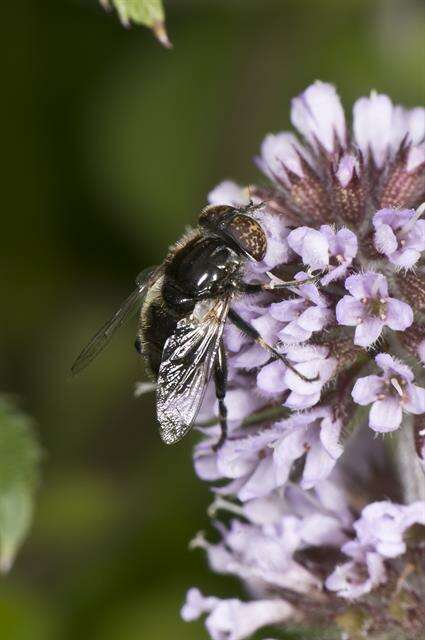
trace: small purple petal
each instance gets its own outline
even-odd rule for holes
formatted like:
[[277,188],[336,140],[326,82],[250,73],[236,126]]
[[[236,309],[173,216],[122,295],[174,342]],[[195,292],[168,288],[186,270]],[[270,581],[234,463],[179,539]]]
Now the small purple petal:
[[367,348],[375,342],[381,334],[384,323],[380,318],[374,317],[368,317],[363,320],[362,323],[357,326],[355,331],[354,344]]
[[409,382],[413,381],[414,377],[413,373],[409,366],[404,363],[397,360],[387,353],[380,353],[375,357],[375,361],[378,365],[385,373],[388,378],[394,373],[398,374]]
[[260,390],[266,393],[273,395],[283,392],[288,388],[284,378],[286,368],[283,362],[279,360],[277,360],[263,367],[257,376],[257,385]]
[[298,318],[304,307],[304,301],[301,299],[295,299],[293,300],[288,300],[277,303],[272,303],[270,307],[270,313],[272,317],[282,322],[289,322]]
[[408,390],[408,401],[404,403],[403,408],[407,411],[413,414],[419,415],[425,413],[425,388],[412,384],[410,384]]
[[374,237],[374,244],[378,252],[382,253],[386,255],[390,255],[396,251],[398,246],[396,235],[389,225],[381,224],[376,229]]
[[388,297],[388,289],[386,280],[384,276],[380,274],[372,272],[367,272],[363,274],[356,274],[348,277],[345,282],[345,286],[352,296],[358,299],[367,298],[376,298],[380,297],[384,298]]
[[375,401],[382,390],[383,384],[381,377],[374,375],[371,375],[357,379],[351,394],[353,399],[356,403],[364,406],[370,404]]
[[323,329],[332,319],[332,313],[330,309],[325,308],[321,308],[316,306],[317,307],[311,307],[307,309],[302,313],[298,319],[298,324],[304,329],[309,332],[316,331]]
[[294,321],[290,323],[283,329],[279,332],[278,336],[280,340],[285,344],[292,344],[306,341],[312,336],[312,332],[303,328],[299,323]]
[[388,397],[384,400],[378,400],[373,403],[369,416],[369,425],[374,431],[383,432],[388,432],[393,431],[399,428],[402,420],[402,410],[399,399]]
[[288,243],[291,248],[302,257],[304,263],[314,269],[324,269],[329,263],[329,249],[327,240],[323,234],[314,229],[304,226],[296,229],[288,235]]
[[342,325],[353,326],[357,326],[364,316],[365,314],[365,306],[358,300],[350,295],[346,295],[337,303],[336,310],[336,318],[338,323]]
[[387,302],[387,317],[384,323],[394,330],[404,330],[412,324],[413,320],[413,312],[410,306],[406,303],[390,297]]

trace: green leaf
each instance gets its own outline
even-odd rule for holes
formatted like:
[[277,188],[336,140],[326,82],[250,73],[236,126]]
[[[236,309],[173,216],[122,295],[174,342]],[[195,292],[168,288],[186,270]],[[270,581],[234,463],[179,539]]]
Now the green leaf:
[[32,521],[34,496],[39,477],[39,465],[41,457],[41,451],[34,434],[32,426],[32,420],[15,407],[9,399],[0,396],[0,568],[1,572],[7,572],[13,564],[16,554],[28,531]]
[[129,27],[132,22],[146,26],[152,29],[156,37],[165,47],[169,48],[172,46],[168,38],[165,26],[165,17],[162,0],[100,0],[102,5],[108,10],[111,5],[115,7],[123,25]]

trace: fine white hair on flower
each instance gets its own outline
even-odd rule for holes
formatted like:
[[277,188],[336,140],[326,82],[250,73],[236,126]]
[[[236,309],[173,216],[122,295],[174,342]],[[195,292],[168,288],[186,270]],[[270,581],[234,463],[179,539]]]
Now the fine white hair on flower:
[[[194,451],[195,471],[201,479],[213,483],[214,501],[209,511],[221,540],[209,543],[209,536],[198,537],[193,546],[204,549],[213,571],[238,576],[251,596],[248,602],[205,597],[197,590],[191,589],[181,615],[188,621],[206,614],[206,626],[212,640],[243,640],[266,624],[282,628],[289,619],[303,619],[314,625],[331,625],[349,600],[357,603],[362,618],[386,631],[395,625],[389,612],[394,603],[419,602],[424,598],[423,527],[425,523],[425,492],[412,498],[412,485],[419,494],[422,480],[415,480],[403,497],[402,475],[425,467],[425,109],[396,106],[389,97],[376,91],[355,101],[351,123],[334,86],[317,80],[291,101],[291,122],[296,130],[267,134],[254,161],[269,183],[244,187],[227,179],[209,192],[209,203],[235,206],[262,205],[252,212],[267,236],[267,249],[263,261],[245,265],[245,282],[269,284],[291,281],[291,286],[233,298],[232,307],[281,357],[274,356],[228,322],[223,335],[228,359],[228,438],[220,448],[215,447],[220,431],[218,424],[200,429],[202,436]],[[383,442],[373,436],[391,432],[408,442],[409,455],[397,477]],[[424,622],[417,607],[406,605],[409,614],[399,619],[397,629],[412,635]],[[214,420],[218,410],[211,388],[202,409],[202,420]],[[380,595],[371,602],[364,600],[373,591]],[[225,510],[228,516],[222,523],[217,519]]]

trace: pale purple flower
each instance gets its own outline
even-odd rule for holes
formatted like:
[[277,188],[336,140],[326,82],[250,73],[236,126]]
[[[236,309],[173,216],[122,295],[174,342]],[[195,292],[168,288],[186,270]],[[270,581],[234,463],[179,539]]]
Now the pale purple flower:
[[321,284],[325,286],[332,282],[340,279],[344,277],[346,273],[357,253],[358,247],[358,243],[357,236],[351,231],[345,227],[342,228],[337,231],[332,227],[328,225],[322,225],[319,230],[326,238],[328,242],[328,248],[330,259],[330,263],[328,266],[328,273],[320,279]]
[[262,171],[273,181],[289,186],[291,173],[299,177],[303,177],[302,159],[309,163],[309,154],[302,146],[293,134],[284,132],[276,134],[268,134],[263,141],[261,148],[261,156],[256,159],[257,164]]
[[[300,410],[310,408],[319,402],[324,385],[331,379],[335,371],[337,363],[334,357],[329,357],[329,350],[326,346],[304,345],[293,345],[285,348],[285,354],[293,366],[292,370],[279,359],[263,366],[257,376],[257,385],[259,390],[269,396],[289,392],[283,404],[292,409]],[[303,375],[307,380],[300,377],[297,372]]]
[[229,439],[216,454],[216,466],[221,477],[236,481],[234,491],[241,501],[263,496],[277,487],[282,486],[288,478],[289,470],[287,466],[279,466],[274,463],[273,454],[273,445],[279,436],[279,429],[274,427],[254,435],[241,436],[237,438]]
[[355,402],[365,406],[373,403],[369,415],[369,426],[374,430],[380,432],[388,432],[399,428],[401,424],[403,411],[417,415],[425,413],[425,388],[413,384],[414,377],[410,368],[406,365],[397,361],[389,353],[379,353],[375,359],[376,363],[383,371],[382,375],[371,375],[357,379],[352,391],[352,396]]
[[[212,448],[214,438],[197,446],[195,454],[195,468],[199,476],[212,482],[224,478],[232,481],[230,488],[242,502],[266,496],[275,489],[284,485],[287,480],[294,461],[305,457],[305,463],[300,487],[305,489],[312,488],[329,475],[343,450],[339,442],[341,422],[333,417],[330,407],[318,407],[308,412],[295,414],[268,429],[253,435],[234,434],[216,453]],[[215,490],[222,493],[229,493],[229,485]]]
[[[288,407],[293,409],[300,410],[310,408],[319,402],[324,385],[331,379],[335,371],[337,364],[336,359],[329,356],[329,348],[324,346],[304,345],[295,345],[286,349],[286,355],[293,364],[295,371],[291,369],[287,368],[285,374],[285,382],[290,392],[284,404]],[[296,372],[303,374],[308,380],[301,378]]]
[[300,255],[304,264],[314,269],[329,271],[321,280],[321,285],[326,285],[333,281],[343,278],[357,253],[358,243],[356,235],[345,227],[337,231],[329,225],[322,225],[319,230],[303,226],[299,227],[290,233],[288,237],[288,243],[292,250]]
[[372,552],[367,552],[363,563],[358,563],[351,561],[338,566],[326,580],[325,585],[328,590],[337,592],[340,597],[350,600],[354,600],[368,593],[373,589],[386,582],[386,573],[383,559],[378,553]]
[[186,602],[181,611],[182,618],[188,622],[197,619],[203,614],[208,614],[205,624],[212,640],[244,640],[263,627],[272,624],[283,623],[293,615],[293,606],[281,599],[260,600],[252,602],[245,602],[235,599],[225,600],[213,597],[204,597],[198,589],[193,588],[188,591]]
[[326,581],[326,587],[333,591],[337,591],[340,596],[349,599],[355,599],[369,592],[377,586],[387,581],[387,575],[384,560],[398,557],[406,552],[406,544],[403,537],[406,531],[414,524],[425,525],[425,501],[420,501],[407,505],[395,504],[389,501],[371,503],[363,509],[361,516],[353,525],[356,537],[342,545],[342,552],[353,560],[336,568]]
[[274,524],[259,526],[237,520],[232,520],[229,528],[219,526],[222,537],[222,541],[216,544],[209,543],[201,534],[196,537],[192,543],[193,548],[199,547],[206,551],[210,566],[218,573],[237,575],[253,585],[265,594],[272,588],[277,589],[290,589],[298,593],[307,593],[320,587],[320,580],[300,564],[293,559],[294,553],[305,546],[302,540],[303,520],[288,514]]
[[[314,489],[306,491],[296,484],[288,483],[282,488],[274,491],[261,498],[254,498],[242,504],[242,512],[244,517],[254,524],[261,525],[275,524],[281,521],[284,516],[293,515],[301,520],[300,533],[303,544],[307,546],[324,544],[339,547],[348,539],[345,531],[351,528],[353,517],[348,507],[345,493],[341,486],[342,478],[333,472],[329,478],[316,483]],[[227,508],[227,504],[218,496],[217,507]]]
[[[295,293],[297,297],[270,305],[270,315],[277,320],[285,323],[284,328],[278,332],[278,338],[285,344],[289,344],[303,342],[310,339],[313,332],[321,330],[333,320],[334,316],[333,312],[329,307],[329,302],[319,291],[316,285],[312,283],[308,283],[292,288],[291,291]],[[308,280],[308,273],[300,272],[295,277],[296,280],[303,281]]]
[[356,539],[345,544],[342,548],[343,552],[357,560],[361,560],[365,549],[374,549],[385,558],[394,558],[406,552],[406,544],[403,537],[407,529],[414,524],[425,524],[425,502],[419,501],[410,505],[402,505],[393,503],[389,501],[374,502],[364,508],[360,518],[353,524],[356,535]]
[[325,235],[319,231],[306,226],[300,226],[288,235],[288,242],[291,249],[301,256],[303,263],[314,269],[322,270],[328,267],[329,263],[329,246],[328,241]]
[[309,489],[328,477],[342,453],[343,449],[339,441],[341,426],[341,422],[333,417],[330,407],[318,407],[308,412],[295,414],[289,418],[278,423],[282,431],[282,436],[275,442],[273,458],[275,465],[281,468],[287,467],[288,473],[294,461],[305,455],[305,463],[300,484],[303,489]]
[[421,252],[425,251],[425,220],[418,219],[417,213],[413,210],[403,209],[382,209],[374,215],[373,222],[375,230],[374,243],[377,250],[387,256],[391,263],[399,267],[410,268],[414,266],[421,256]]
[[420,108],[408,111],[399,106],[394,106],[389,97],[372,91],[369,97],[362,97],[355,103],[353,111],[353,126],[355,139],[366,159],[370,153],[377,168],[381,169],[386,161],[393,156],[404,140],[414,145],[422,143],[425,133],[425,110]]
[[364,347],[370,347],[379,337],[384,327],[387,326],[393,330],[403,331],[413,323],[413,313],[411,307],[406,303],[395,298],[389,297],[388,287],[386,278],[381,273],[367,272],[350,276],[345,280],[345,286],[351,295],[345,295],[338,303],[336,307],[336,318],[340,325],[356,326],[354,344]]
[[327,152],[333,152],[337,143],[344,147],[346,143],[346,129],[344,112],[338,95],[332,84],[317,81],[311,85],[300,95],[292,100],[291,117],[291,122],[313,147],[317,147],[318,142]]

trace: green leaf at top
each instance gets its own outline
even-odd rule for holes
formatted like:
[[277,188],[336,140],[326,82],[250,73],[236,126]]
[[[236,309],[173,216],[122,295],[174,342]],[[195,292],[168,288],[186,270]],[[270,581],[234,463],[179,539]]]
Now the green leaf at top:
[[9,399],[0,396],[0,568],[1,572],[7,572],[13,564],[16,554],[28,531],[32,521],[34,494],[38,483],[41,452],[33,431],[31,419],[13,405]]
[[169,48],[172,46],[168,38],[165,26],[165,17],[162,0],[100,0],[102,5],[107,9],[112,5],[116,8],[122,24],[127,27],[133,22],[151,28],[157,38],[165,47]]

